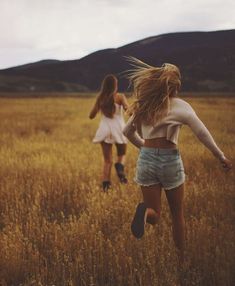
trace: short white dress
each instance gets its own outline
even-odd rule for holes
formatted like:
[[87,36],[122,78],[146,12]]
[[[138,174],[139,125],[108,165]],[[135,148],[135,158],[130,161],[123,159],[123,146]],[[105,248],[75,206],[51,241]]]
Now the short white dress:
[[114,143],[121,144],[125,144],[127,143],[127,139],[123,134],[123,130],[125,126],[125,122],[123,116],[123,106],[116,103],[115,104],[115,112],[112,118],[108,118],[103,114],[97,131],[93,140],[93,143],[99,143],[103,142],[111,144],[116,144]]

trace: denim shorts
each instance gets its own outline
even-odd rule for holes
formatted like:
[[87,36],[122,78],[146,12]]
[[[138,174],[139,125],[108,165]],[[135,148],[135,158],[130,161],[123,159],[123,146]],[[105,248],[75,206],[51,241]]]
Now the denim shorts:
[[177,187],[181,185],[185,180],[185,176],[183,163],[178,149],[162,149],[156,148],[142,147],[139,154],[136,171],[135,182],[143,186],[149,186],[157,184],[161,184],[165,190],[169,190]]

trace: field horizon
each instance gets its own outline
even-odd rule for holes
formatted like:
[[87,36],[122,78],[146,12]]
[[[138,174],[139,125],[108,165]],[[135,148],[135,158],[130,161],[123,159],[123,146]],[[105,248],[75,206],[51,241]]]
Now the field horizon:
[[[23,92],[18,91],[20,92],[0,92],[0,98],[23,98],[21,99],[28,98],[94,98],[99,92],[100,91],[95,92],[95,91],[88,92],[90,91],[82,92],[57,92],[53,91],[49,92]],[[235,97],[235,92],[222,92],[218,91],[208,92],[204,91],[206,92],[180,92],[179,97],[188,98],[231,98]],[[128,98],[131,98],[133,92],[129,91],[120,91],[120,93],[124,93]]]

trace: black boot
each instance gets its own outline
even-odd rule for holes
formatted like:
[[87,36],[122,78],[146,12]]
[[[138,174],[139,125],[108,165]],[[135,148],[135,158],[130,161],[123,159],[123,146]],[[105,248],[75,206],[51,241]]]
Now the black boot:
[[125,175],[124,170],[124,165],[120,163],[115,163],[115,168],[118,176],[121,183],[126,184],[128,183],[128,181]]
[[109,181],[103,181],[102,183],[103,191],[105,191],[105,192],[109,190],[111,186],[111,182]]
[[139,203],[136,209],[136,211],[133,220],[131,224],[131,230],[134,236],[139,239],[144,235],[145,221],[145,216],[147,208],[145,204],[146,203]]

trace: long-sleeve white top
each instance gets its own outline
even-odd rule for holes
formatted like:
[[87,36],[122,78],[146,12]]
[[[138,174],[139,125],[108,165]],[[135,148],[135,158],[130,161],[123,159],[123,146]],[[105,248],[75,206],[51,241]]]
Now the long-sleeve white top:
[[162,137],[165,137],[167,140],[177,144],[178,140],[179,132],[182,125],[188,125],[197,137],[215,156],[221,160],[225,158],[224,154],[217,145],[214,140],[212,136],[201,120],[199,118],[189,103],[177,97],[172,97],[170,100],[170,106],[169,110],[168,115],[163,118],[160,122],[153,126],[142,123],[140,127],[140,133],[137,132],[137,127],[134,121],[134,116],[130,117],[123,131],[124,135],[136,146],[139,148],[144,145],[144,139],[150,139]]

